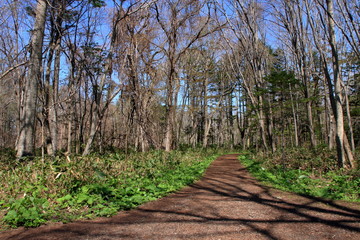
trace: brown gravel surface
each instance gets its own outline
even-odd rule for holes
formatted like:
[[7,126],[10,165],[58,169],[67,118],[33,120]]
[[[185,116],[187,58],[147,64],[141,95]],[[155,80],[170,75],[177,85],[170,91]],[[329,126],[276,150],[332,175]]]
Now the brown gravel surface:
[[59,239],[87,239],[91,240],[106,239],[248,239],[297,239],[301,240],[338,239],[343,240],[360,239],[360,204],[326,200],[310,197],[306,197],[276,190],[262,185],[248,174],[246,169],[240,165],[236,155],[224,155],[213,162],[201,180],[175,193],[156,201],[150,202],[130,211],[124,211],[111,218],[100,218],[89,221],[79,221],[68,224],[54,224],[32,229],[26,229],[22,228],[0,233],[0,239],[42,239],[46,240]]

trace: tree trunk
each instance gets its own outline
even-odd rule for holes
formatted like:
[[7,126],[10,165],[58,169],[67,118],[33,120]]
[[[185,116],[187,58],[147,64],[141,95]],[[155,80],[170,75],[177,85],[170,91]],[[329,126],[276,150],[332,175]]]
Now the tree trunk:
[[[173,138],[173,123],[175,112],[175,108],[173,100],[174,90],[175,70],[175,65],[174,61],[171,56],[170,61],[170,66],[167,85],[166,109],[166,129],[164,143],[165,151],[170,151],[172,150]],[[175,46],[173,46],[174,50],[172,51],[175,51]]]
[[68,131],[67,129],[67,152],[69,155],[72,151],[72,127],[73,119],[72,115],[70,116],[69,117],[67,127]]
[[314,129],[313,119],[312,108],[312,101],[308,100],[306,105],[307,109],[308,122],[309,126],[308,126],[310,134],[310,138],[311,144],[312,147],[316,147],[317,144]]
[[58,105],[59,105],[58,100],[59,84],[61,57],[61,50],[60,46],[61,38],[58,38],[56,43],[55,50],[54,74],[53,78],[52,101],[52,107],[50,113],[51,121],[50,119],[51,133],[53,147],[53,150],[56,151],[58,150]]
[[351,149],[354,153],[355,151],[355,144],[353,132],[352,120],[350,111],[349,100],[348,95],[346,90],[345,95],[345,101],[346,111],[348,123],[350,139],[350,143]]
[[[339,167],[346,167],[346,156],[352,168],[356,167],[353,160],[354,158],[349,145],[347,137],[344,131],[344,124],[342,102],[343,101],[342,90],[340,75],[340,65],[336,40],[335,33],[335,28],[333,8],[333,0],[326,0],[327,8],[327,22],[329,30],[329,42],[331,49],[333,69],[334,95],[330,93],[330,97],[333,98],[333,108],[336,124],[336,138],[338,158],[338,163]],[[331,79],[328,79],[329,89],[332,89],[331,83]]]
[[293,119],[294,129],[294,133],[295,147],[298,147],[299,145],[298,131],[297,112],[295,109],[295,107],[293,95],[291,87],[291,84],[290,86],[290,93],[291,103]]
[[258,118],[260,129],[260,135],[262,142],[263,148],[264,146],[265,151],[268,151],[268,146],[266,136],[266,132],[265,119],[263,107],[263,101],[262,96],[259,96],[259,103]]
[[[91,123],[90,132],[85,148],[82,154],[84,156],[88,155],[95,139],[96,133],[97,133],[100,126],[99,120],[100,121],[101,121],[101,117],[99,115],[99,110],[101,99],[102,94],[101,93],[103,85],[104,84],[99,84],[101,85],[100,87],[94,86],[93,87],[93,94],[95,99],[94,102],[94,107],[92,110],[92,119]],[[103,79],[106,76],[102,76]]]
[[276,150],[276,140],[274,134],[274,121],[273,116],[272,107],[270,107],[269,112],[269,122],[268,126],[269,132],[269,139],[271,144],[272,152],[274,153]]
[[53,22],[51,22],[51,34],[50,32],[51,37],[49,47],[45,74],[44,85],[42,89],[44,94],[44,105],[42,111],[43,119],[43,123],[42,127],[43,129],[42,133],[43,135],[43,144],[46,145],[47,155],[54,155],[53,143],[52,136],[51,132],[52,132],[50,124],[51,120],[50,112],[53,106],[53,98],[54,100],[53,93],[51,87],[51,77],[53,58],[54,60],[55,45],[57,41],[55,31],[56,31],[55,26]]
[[202,142],[203,148],[206,148],[208,144],[208,137],[210,129],[211,123],[211,119],[209,119],[208,108],[208,78],[206,75],[203,85],[203,102],[204,100],[203,107],[203,137]]
[[227,144],[232,150],[234,146],[234,125],[233,112],[232,99],[233,97],[232,92],[230,92],[227,99],[227,134],[228,132]]
[[17,157],[20,158],[24,156],[30,155],[34,155],[35,143],[35,122],[36,112],[37,96],[38,84],[41,78],[42,50],[44,35],[46,16],[47,4],[47,0],[38,0],[36,10],[35,9],[36,16],[30,44],[31,49],[29,72],[28,78],[25,84],[24,109],[23,114],[21,117],[21,121],[22,125],[20,130],[19,139],[17,147]]

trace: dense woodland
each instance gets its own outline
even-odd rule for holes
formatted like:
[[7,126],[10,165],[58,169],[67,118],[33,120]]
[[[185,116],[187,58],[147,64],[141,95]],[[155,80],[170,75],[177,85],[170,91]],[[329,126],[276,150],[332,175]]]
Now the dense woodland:
[[356,168],[356,150],[360,145],[360,2],[356,0],[108,0],[2,0],[0,7],[0,148],[16,149],[18,158],[34,155],[51,156],[59,153],[87,155],[93,151],[103,152],[109,149],[144,151],[161,148],[169,151],[185,146],[197,147],[222,146],[269,152],[299,146],[314,148],[320,145],[337,150],[338,166]]

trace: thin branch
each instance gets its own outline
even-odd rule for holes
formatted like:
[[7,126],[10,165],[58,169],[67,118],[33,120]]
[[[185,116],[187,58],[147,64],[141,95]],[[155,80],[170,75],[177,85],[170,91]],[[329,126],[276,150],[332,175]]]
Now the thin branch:
[[28,61],[25,62],[21,63],[20,63],[10,68],[4,72],[0,75],[0,80],[3,79],[3,78],[14,70],[21,66],[22,66],[28,63]]

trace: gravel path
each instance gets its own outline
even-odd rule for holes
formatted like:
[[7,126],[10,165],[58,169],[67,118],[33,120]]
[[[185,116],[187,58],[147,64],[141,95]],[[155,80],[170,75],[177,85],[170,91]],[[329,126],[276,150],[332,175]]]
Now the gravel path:
[[283,192],[262,185],[248,174],[245,168],[240,165],[236,155],[224,155],[213,162],[202,179],[192,185],[159,200],[147,203],[133,210],[121,212],[112,218],[100,218],[90,221],[80,221],[68,224],[54,224],[33,229],[26,229],[22,228],[0,233],[0,239],[8,240],[13,239],[64,239],[68,240],[73,239],[173,239],[265,239],[304,240],[337,239],[341,240],[360,239],[360,204],[337,201],[330,201]]

